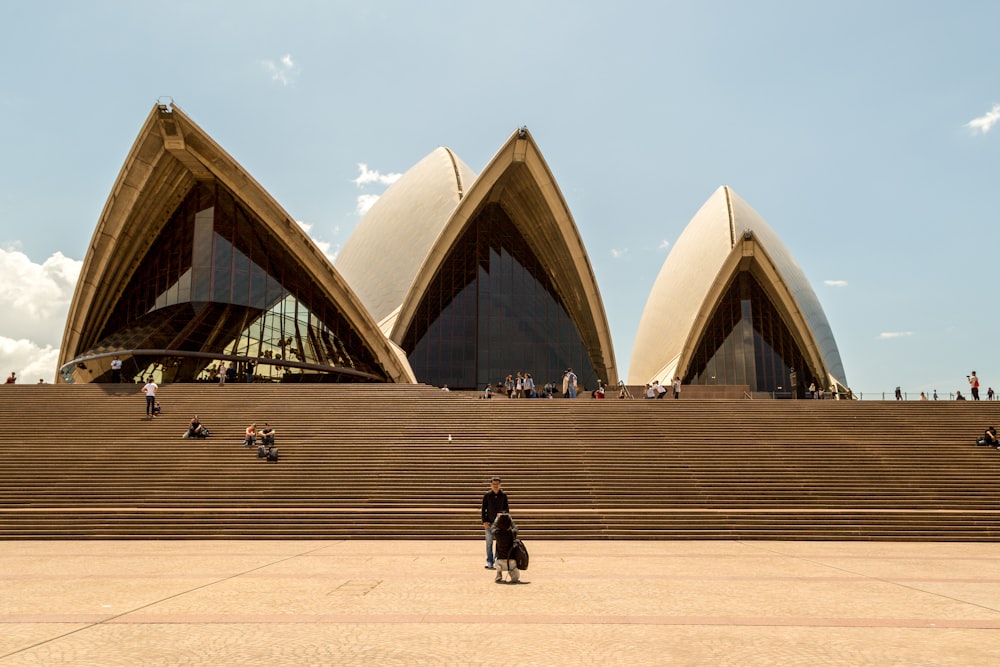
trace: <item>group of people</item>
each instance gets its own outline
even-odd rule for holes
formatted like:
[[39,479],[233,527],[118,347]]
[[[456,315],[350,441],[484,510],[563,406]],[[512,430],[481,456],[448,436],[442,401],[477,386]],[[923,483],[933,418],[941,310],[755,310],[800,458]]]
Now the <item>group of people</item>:
[[[227,381],[235,383],[239,375],[236,365],[227,366],[226,361],[220,361],[217,366],[209,370],[209,381],[216,380],[220,386],[225,385]],[[247,360],[243,365],[243,371],[246,383],[253,383],[255,375],[255,365],[252,360]]]
[[[666,384],[661,384],[657,379],[652,382],[645,385],[644,399],[662,399],[669,391]],[[673,399],[679,399],[681,391],[681,382],[680,377],[676,377],[672,383]],[[620,392],[619,398],[625,398],[624,392]]]
[[[980,380],[976,371],[972,370],[967,377],[967,382],[970,388],[971,400],[980,401]],[[924,392],[920,392],[919,400],[938,400],[939,396],[936,388],[932,395],[932,399]],[[996,400],[996,393],[992,387],[988,387],[986,394],[987,400]],[[968,400],[961,390],[956,390],[953,400],[960,401]],[[901,388],[897,386],[895,392],[895,396],[896,400],[904,400],[903,394]]]
[[507,375],[502,384],[502,388],[508,398],[536,398],[535,383],[530,373],[517,372],[516,377],[512,374]]
[[[495,393],[501,393],[511,399],[520,398],[553,398],[559,390],[557,383],[551,382],[547,383],[539,390],[531,374],[526,372],[518,372],[514,374],[509,374],[501,381],[497,383],[495,389],[493,385],[487,384],[484,388],[480,398],[491,399]],[[562,396],[569,398],[575,398],[578,390],[578,379],[571,369],[567,369],[564,373],[562,380]]]
[[520,584],[520,573],[516,561],[511,554],[517,532],[517,528],[510,515],[509,500],[501,488],[502,482],[500,476],[494,476],[490,483],[490,490],[485,493],[482,499],[481,516],[486,541],[486,569],[496,571],[495,583],[504,583],[503,573],[507,571],[510,584]]
[[259,431],[257,430],[256,423],[252,423],[246,428],[243,443],[244,447],[252,448],[256,445],[257,458],[275,462],[279,461],[279,454],[278,449],[275,443],[275,429],[265,422]]

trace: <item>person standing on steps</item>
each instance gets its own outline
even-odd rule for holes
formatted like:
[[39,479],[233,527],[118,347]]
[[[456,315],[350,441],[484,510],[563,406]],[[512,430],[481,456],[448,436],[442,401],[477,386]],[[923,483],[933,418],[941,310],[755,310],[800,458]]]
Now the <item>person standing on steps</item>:
[[509,513],[509,505],[508,498],[501,488],[502,482],[500,476],[495,476],[491,479],[490,490],[483,495],[481,510],[481,518],[485,534],[486,550],[486,569],[495,569],[494,543],[492,526],[498,514]]
[[110,366],[112,374],[112,383],[117,384],[121,382],[121,378],[122,362],[119,356],[116,355],[112,361]]
[[156,394],[159,386],[154,381],[153,376],[149,376],[146,385],[144,385],[141,391],[145,394],[146,400],[146,414],[147,418],[152,419],[155,415]]
[[976,371],[971,371],[971,376],[967,377],[969,384],[971,388],[971,392],[972,400],[976,401],[980,400],[979,391],[980,384],[977,376]]

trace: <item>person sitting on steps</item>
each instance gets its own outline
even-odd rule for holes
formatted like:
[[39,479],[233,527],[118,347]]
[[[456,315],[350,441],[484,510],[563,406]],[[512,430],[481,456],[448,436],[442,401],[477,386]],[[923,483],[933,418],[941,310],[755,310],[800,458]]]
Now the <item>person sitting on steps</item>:
[[260,431],[261,443],[266,446],[273,445],[275,441],[275,429],[266,422]]
[[251,423],[245,430],[245,437],[243,443],[244,447],[253,447],[256,443],[256,427],[255,423]]
[[198,415],[195,415],[192,419],[185,437],[190,438],[203,438],[208,437],[208,431],[200,421]]

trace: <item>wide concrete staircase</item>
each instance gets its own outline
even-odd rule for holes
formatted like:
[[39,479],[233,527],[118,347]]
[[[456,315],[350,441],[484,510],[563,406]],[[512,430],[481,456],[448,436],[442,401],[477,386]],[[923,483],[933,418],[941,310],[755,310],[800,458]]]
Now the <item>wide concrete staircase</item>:
[[[0,426],[4,441],[0,475],[0,539],[93,538],[479,538],[479,503],[491,474],[501,475],[523,535],[533,538],[920,540],[1000,540],[1000,452],[973,444],[985,425],[1000,422],[1000,402],[911,402],[696,400],[479,400],[477,395],[400,385],[183,385],[161,387],[162,417],[146,420],[143,395],[132,385],[0,385]],[[277,428],[281,462],[266,463],[240,444],[248,422],[269,422]],[[184,440],[180,436],[195,412],[213,432],[208,440]]]

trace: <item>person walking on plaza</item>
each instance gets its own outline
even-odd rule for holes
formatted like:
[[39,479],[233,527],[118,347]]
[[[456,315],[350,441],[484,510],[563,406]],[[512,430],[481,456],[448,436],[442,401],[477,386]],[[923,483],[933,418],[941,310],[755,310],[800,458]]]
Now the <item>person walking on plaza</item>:
[[149,376],[146,385],[144,385],[141,391],[145,394],[146,400],[146,417],[152,419],[155,415],[155,411],[156,397],[158,386],[154,381],[153,376]]
[[112,374],[112,383],[117,384],[121,382],[121,378],[122,362],[119,356],[116,355],[112,361],[110,366]]
[[972,400],[976,401],[980,400],[979,391],[980,384],[977,376],[976,371],[971,371],[971,375],[967,378],[971,388],[971,392]]
[[227,374],[227,369],[226,365],[224,361],[219,363],[218,372],[218,380],[220,386],[225,385]]
[[675,377],[672,387],[673,389],[673,399],[679,399],[680,394],[681,390],[681,381],[679,377]]
[[502,482],[500,476],[495,476],[491,479],[490,490],[485,493],[482,499],[481,518],[485,534],[486,550],[486,569],[495,569],[494,542],[493,524],[498,515],[509,513],[509,499],[501,489]]

